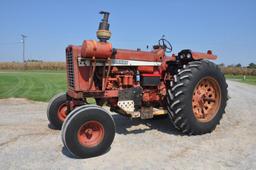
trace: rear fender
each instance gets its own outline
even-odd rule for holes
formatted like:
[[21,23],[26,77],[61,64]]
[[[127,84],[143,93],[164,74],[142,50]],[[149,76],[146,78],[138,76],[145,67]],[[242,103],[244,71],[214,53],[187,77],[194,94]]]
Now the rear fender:
[[196,52],[192,52],[192,57],[194,60],[207,59],[212,60],[216,60],[217,58],[217,57],[215,54],[214,56],[211,50],[208,50],[207,53]]
[[181,59],[188,59],[192,57],[193,60],[199,60],[203,59],[216,60],[217,58],[217,57],[215,54],[214,56],[211,50],[206,51],[208,52],[206,53],[198,52],[194,52],[190,50],[186,49],[188,50],[183,50],[178,53],[178,58]]

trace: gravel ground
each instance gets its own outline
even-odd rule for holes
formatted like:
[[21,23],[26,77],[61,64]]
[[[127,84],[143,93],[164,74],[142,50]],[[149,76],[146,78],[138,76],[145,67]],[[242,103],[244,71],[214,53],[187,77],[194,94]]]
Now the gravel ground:
[[238,82],[228,81],[230,99],[224,116],[220,124],[213,133],[199,136],[184,136],[177,132],[166,118],[145,121],[139,120],[132,120],[113,113],[117,129],[114,141],[109,151],[103,155],[98,157],[87,159],[76,159],[71,156],[63,146],[61,141],[60,132],[49,128],[46,113],[47,103],[29,101],[25,99],[4,99],[0,100],[0,169],[102,169],[205,169],[256,169],[256,86],[242,84]]

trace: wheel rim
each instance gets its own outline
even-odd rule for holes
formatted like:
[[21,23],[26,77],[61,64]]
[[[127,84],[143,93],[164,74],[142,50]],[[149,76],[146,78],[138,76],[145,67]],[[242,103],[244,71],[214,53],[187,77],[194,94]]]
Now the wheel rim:
[[220,87],[218,83],[214,78],[210,77],[206,77],[202,79],[201,79],[196,86],[193,93],[192,102],[193,112],[197,120],[201,122],[208,122],[212,120],[216,115],[220,107],[221,97],[221,92]]
[[67,105],[66,104],[62,104],[59,108],[58,111],[57,116],[58,114],[59,121],[60,119],[63,123],[64,121],[67,116]]
[[80,144],[86,147],[88,147],[90,148],[95,146],[102,142],[104,135],[104,130],[103,126],[100,122],[96,121],[89,121],[85,123],[79,128],[77,136],[78,136],[78,140]]

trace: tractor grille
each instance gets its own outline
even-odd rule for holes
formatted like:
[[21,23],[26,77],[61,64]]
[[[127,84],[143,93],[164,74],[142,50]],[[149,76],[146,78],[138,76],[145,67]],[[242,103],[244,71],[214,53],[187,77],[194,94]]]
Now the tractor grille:
[[67,65],[67,69],[68,85],[73,88],[74,88],[74,80],[75,82],[74,77],[74,70],[73,59],[72,50],[70,49],[71,50],[67,50],[66,56],[67,57],[66,59]]

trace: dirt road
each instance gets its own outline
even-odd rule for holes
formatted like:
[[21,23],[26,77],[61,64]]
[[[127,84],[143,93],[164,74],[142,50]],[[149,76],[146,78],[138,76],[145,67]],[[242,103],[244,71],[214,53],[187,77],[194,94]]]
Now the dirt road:
[[213,133],[200,136],[184,136],[177,132],[170,123],[168,119],[162,119],[142,121],[138,120],[131,121],[127,118],[113,114],[117,127],[115,139],[110,150],[102,156],[88,159],[76,159],[71,156],[63,146],[60,137],[60,132],[49,128],[45,112],[47,107],[47,103],[34,102],[23,99],[12,99],[0,100],[0,169],[105,169],[190,169],[256,169],[256,86],[254,86],[228,81],[229,87],[229,94],[231,98],[226,109],[226,113],[221,122],[221,123]]

